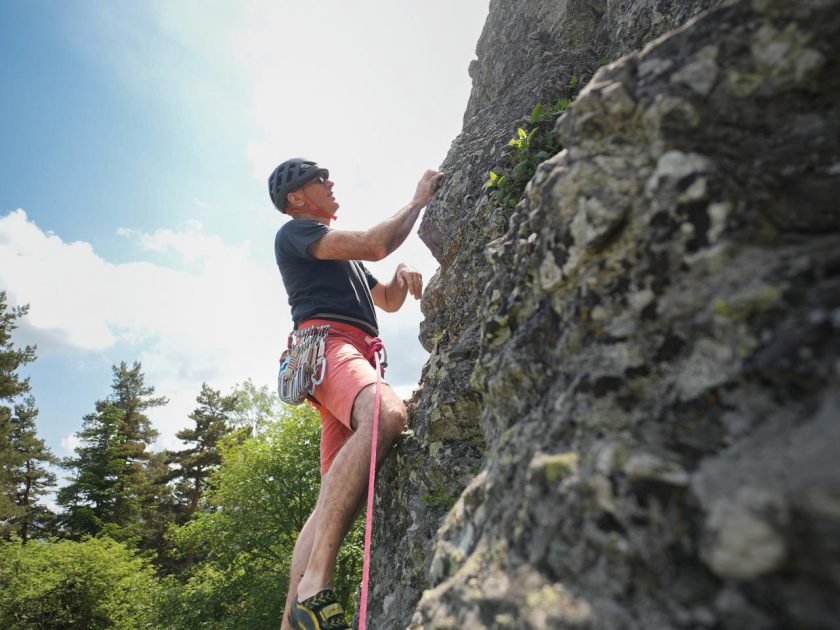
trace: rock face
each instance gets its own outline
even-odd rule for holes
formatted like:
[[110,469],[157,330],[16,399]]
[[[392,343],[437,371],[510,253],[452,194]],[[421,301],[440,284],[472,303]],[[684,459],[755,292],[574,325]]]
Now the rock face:
[[[424,296],[423,342],[432,353],[413,403],[411,427],[380,475],[377,494],[369,628],[840,628],[840,347],[840,0],[760,0],[728,2],[494,0],[471,70],[474,85],[463,129],[443,166],[449,179],[427,212],[420,233],[442,265]],[[572,95],[574,75],[585,86],[555,127],[564,150],[541,164],[515,211],[496,208],[482,187],[509,138],[535,103]],[[602,56],[618,60],[595,71]]]

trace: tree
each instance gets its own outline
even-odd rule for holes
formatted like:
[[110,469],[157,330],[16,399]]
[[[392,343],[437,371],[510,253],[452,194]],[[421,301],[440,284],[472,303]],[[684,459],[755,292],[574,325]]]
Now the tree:
[[232,417],[232,424],[237,427],[249,429],[252,436],[257,434],[270,422],[283,415],[284,411],[284,405],[275,393],[266,386],[257,387],[250,378],[243,383],[238,385],[234,389],[233,394],[236,398],[236,405]]
[[29,391],[29,381],[18,374],[20,368],[35,359],[35,346],[16,347],[12,340],[12,333],[17,327],[17,320],[28,312],[28,306],[8,307],[6,291],[0,291],[0,535],[7,535],[13,526],[11,520],[20,517],[22,512],[16,501],[17,485],[14,473],[15,452],[11,442],[13,429],[12,424],[12,408],[4,403],[12,403],[16,397]]
[[22,511],[17,505],[15,500],[16,490],[13,468],[16,458],[11,444],[12,422],[9,408],[0,405],[0,537],[8,537],[14,528],[13,520],[21,515]]
[[[96,404],[96,411],[83,417],[83,429],[75,434],[82,444],[75,449],[76,457],[67,458],[63,465],[67,468],[75,469],[76,473],[68,485],[60,489],[57,500],[65,509],[63,520],[67,533],[75,537],[98,534],[106,523],[118,523],[116,511],[119,478],[127,475],[127,462],[122,431],[124,411],[112,403],[99,400]],[[124,478],[120,486],[125,487],[126,483]],[[126,501],[124,496],[120,504],[125,505]]]
[[33,536],[44,533],[52,524],[54,515],[43,505],[38,504],[38,499],[49,492],[55,486],[56,475],[43,466],[47,464],[57,464],[59,461],[45,444],[43,439],[38,438],[35,422],[38,412],[33,397],[29,396],[15,406],[15,414],[12,419],[11,444],[14,455],[12,462],[12,476],[16,483],[16,503],[22,512],[11,521],[17,525],[17,533],[24,545]]
[[[16,370],[35,359],[35,346],[27,346],[21,349],[15,347],[11,339],[12,333],[17,327],[16,320],[28,313],[28,306],[9,308],[5,291],[0,291],[0,400],[10,400],[19,395],[29,392],[29,382],[27,378],[22,379]],[[10,416],[9,408],[1,407],[6,409]]]
[[105,400],[95,402],[96,411],[84,417],[83,430],[76,434],[82,444],[75,449],[76,457],[66,459],[64,466],[77,472],[68,485],[59,492],[58,502],[66,508],[64,523],[71,535],[96,534],[103,531],[121,540],[142,538],[144,531],[144,521],[154,520],[154,515],[144,511],[158,509],[143,499],[149,496],[149,484],[155,483],[148,473],[147,465],[153,454],[148,448],[158,435],[144,411],[168,403],[166,397],[154,397],[154,387],[146,385],[140,363],[135,362],[131,368],[123,361],[119,366],[113,366],[112,394]]
[[185,450],[169,452],[168,463],[173,464],[177,467],[170,475],[172,479],[180,479],[178,494],[186,505],[186,517],[191,517],[198,508],[200,499],[207,485],[207,479],[222,461],[219,446],[220,440],[231,431],[230,418],[237,402],[235,396],[223,396],[203,382],[201,391],[196,400],[200,404],[189,416],[196,425],[192,428],[185,428],[176,434],[178,439],[193,445]]

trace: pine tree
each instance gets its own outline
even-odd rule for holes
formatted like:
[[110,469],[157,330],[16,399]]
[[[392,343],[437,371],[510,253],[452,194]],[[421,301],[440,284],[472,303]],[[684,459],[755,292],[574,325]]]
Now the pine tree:
[[17,320],[28,312],[28,306],[10,308],[7,303],[6,291],[0,291],[0,535],[5,535],[13,528],[12,520],[21,516],[22,512],[16,501],[17,486],[14,474],[15,452],[11,442],[13,429],[12,422],[12,408],[3,402],[12,403],[14,398],[29,391],[29,381],[18,374],[18,369],[35,359],[35,349],[32,345],[20,349],[12,343],[12,334],[17,326]]
[[175,497],[175,493],[169,482],[171,469],[168,465],[168,452],[152,452],[146,464],[146,480],[140,496],[140,510],[143,520],[143,525],[139,545],[142,550],[154,550],[157,556],[154,562],[166,572],[170,572],[173,567],[167,553],[168,545],[165,539],[165,534],[170,525],[181,520],[181,511]]
[[105,400],[96,402],[96,412],[85,416],[82,430],[76,434],[82,444],[75,449],[76,457],[65,460],[64,467],[77,470],[75,476],[59,493],[58,502],[65,507],[64,523],[70,535],[96,534],[103,531],[120,540],[132,539],[140,541],[144,532],[144,521],[153,520],[153,515],[146,513],[146,509],[157,509],[146,505],[151,482],[146,466],[153,454],[147,449],[158,435],[145,413],[147,409],[163,405],[169,401],[164,397],[154,397],[154,387],[146,385],[140,364],[135,362],[131,368],[124,362],[113,368],[112,394]]
[[15,406],[15,415],[12,419],[11,445],[15,455],[13,477],[17,485],[16,502],[22,513],[11,521],[17,524],[17,533],[24,544],[30,539],[49,530],[55,517],[46,506],[38,504],[38,499],[49,492],[56,482],[56,475],[43,466],[46,464],[57,464],[59,461],[45,444],[44,440],[37,437],[35,422],[38,412],[33,397],[29,396]]
[[22,511],[15,502],[15,484],[13,470],[15,462],[15,454],[11,444],[12,425],[9,407],[0,406],[0,537],[8,537],[14,528],[13,520],[21,515]]
[[148,449],[158,436],[158,432],[152,427],[151,422],[144,412],[148,409],[167,404],[168,400],[164,397],[154,397],[154,387],[146,385],[140,363],[136,361],[130,369],[125,361],[118,366],[114,366],[113,371],[112,394],[109,401],[124,412],[121,435],[125,462],[124,474],[120,475],[117,480],[116,502],[114,510],[114,522],[122,526],[132,523],[139,525],[138,520],[145,516],[140,512],[141,498],[146,492],[145,486],[154,481],[148,478],[146,465],[152,454]]
[[221,464],[221,456],[219,450],[219,441],[232,430],[230,421],[237,402],[235,396],[222,396],[220,391],[213,389],[203,382],[201,391],[196,400],[200,404],[189,416],[195,423],[195,427],[182,430],[175,435],[183,441],[194,445],[186,449],[169,453],[169,462],[179,467],[170,473],[170,479],[181,479],[176,491],[186,509],[186,516],[190,517],[198,510],[200,498],[207,486],[209,476]]
[[117,483],[120,476],[125,474],[126,463],[121,429],[125,413],[115,405],[106,401],[97,401],[96,411],[83,417],[83,429],[75,434],[81,443],[75,450],[76,456],[66,459],[63,466],[77,470],[75,476],[58,494],[58,503],[66,508],[63,517],[65,527],[71,536],[97,535],[105,524],[115,522],[115,507],[117,503]]
[[[17,328],[16,320],[28,313],[28,306],[10,308],[7,304],[6,291],[0,291],[0,400],[10,400],[19,395],[29,392],[29,383],[27,378],[22,379],[17,372],[19,368],[35,359],[35,346],[27,346],[21,349],[15,347],[11,339],[12,332]],[[10,410],[5,408],[10,417]]]

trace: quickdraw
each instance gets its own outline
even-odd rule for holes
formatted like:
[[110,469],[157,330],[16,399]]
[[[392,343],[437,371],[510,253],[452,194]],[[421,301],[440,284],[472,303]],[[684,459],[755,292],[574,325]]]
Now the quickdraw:
[[282,401],[291,405],[299,405],[309,396],[313,394],[315,387],[321,383],[326,375],[327,363],[325,351],[326,339],[329,329],[328,325],[309,327],[293,331],[288,338],[288,349],[281,355],[278,379],[278,394]]

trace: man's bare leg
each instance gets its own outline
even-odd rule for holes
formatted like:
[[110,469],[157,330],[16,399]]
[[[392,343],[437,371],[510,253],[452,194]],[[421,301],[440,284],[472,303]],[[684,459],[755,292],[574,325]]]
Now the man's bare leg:
[[[317,509],[317,519],[310,557],[304,574],[298,585],[298,600],[303,601],[324,589],[332,587],[333,574],[339,547],[354,518],[368,485],[373,414],[375,403],[375,385],[370,385],[359,393],[353,406],[352,421],[354,432],[342,447],[323,481]],[[377,444],[377,464],[381,463],[405,425],[406,413],[403,403],[388,385],[383,383]]]
[[293,630],[288,618],[293,600],[297,592],[298,584],[305,570],[311,552],[317,521],[318,510],[317,505],[305,523],[295,543],[289,574],[289,585],[286,603],[281,622],[281,630]]

